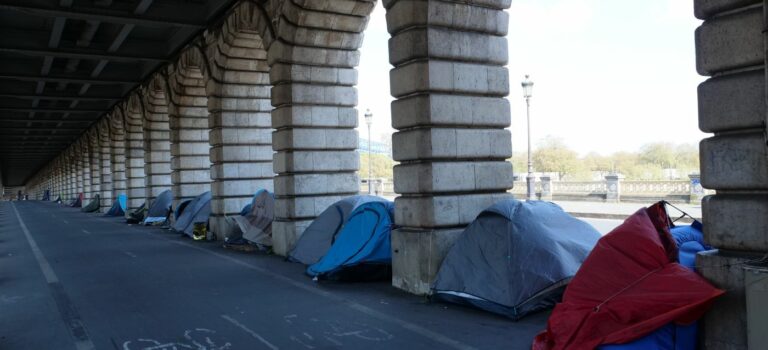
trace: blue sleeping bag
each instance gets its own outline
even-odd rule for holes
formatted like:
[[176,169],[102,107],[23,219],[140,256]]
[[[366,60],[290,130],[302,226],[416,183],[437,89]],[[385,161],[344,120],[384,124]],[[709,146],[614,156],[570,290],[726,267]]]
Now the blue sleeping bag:
[[[697,341],[697,321],[689,325],[679,325],[672,323],[668,324],[648,335],[635,341],[626,344],[606,345],[597,348],[601,350],[696,350]],[[695,259],[697,252],[712,249],[703,242],[703,225],[699,222],[694,220],[693,224],[686,226],[677,226],[670,229],[670,233],[676,241],[679,250],[678,257],[680,264],[692,270],[695,270]]]

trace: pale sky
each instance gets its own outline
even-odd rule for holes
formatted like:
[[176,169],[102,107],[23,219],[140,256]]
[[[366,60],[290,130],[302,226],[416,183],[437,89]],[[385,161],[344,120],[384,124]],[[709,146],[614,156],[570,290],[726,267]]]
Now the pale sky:
[[[509,47],[510,98],[512,109],[512,125],[513,151],[526,152],[525,107],[520,82],[527,73],[535,83],[532,101],[532,135],[534,146],[539,139],[551,135],[563,138],[568,145],[583,155],[593,150],[606,155],[616,151],[636,151],[644,144],[652,142],[696,143],[707,135],[698,131],[696,86],[705,79],[695,71],[694,30],[701,23],[694,18],[691,0],[513,0],[510,10]],[[365,36],[359,69],[359,92],[360,136],[365,138],[367,133],[362,116],[367,107],[374,113],[373,139],[378,141],[383,133],[392,132],[390,114],[389,69],[387,42],[390,36],[386,29],[384,10],[380,4],[373,13]]]

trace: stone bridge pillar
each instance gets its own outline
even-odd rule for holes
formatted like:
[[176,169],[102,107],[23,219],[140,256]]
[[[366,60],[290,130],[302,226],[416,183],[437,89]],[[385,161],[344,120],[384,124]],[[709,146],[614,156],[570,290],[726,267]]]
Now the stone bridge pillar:
[[273,192],[272,136],[269,67],[266,60],[267,55],[261,36],[253,32],[236,31],[230,18],[215,37],[210,38],[207,57],[212,72],[207,84],[210,136],[210,152],[212,188],[211,229],[220,239],[229,236],[232,230],[224,216],[238,215],[245,204],[249,203],[257,190],[264,189]]
[[101,155],[99,146],[99,142],[97,130],[95,128],[88,131],[85,137],[87,141],[89,150],[90,160],[89,164],[91,179],[91,190],[89,202],[95,198],[97,194],[101,197],[101,167],[100,163],[101,159]]
[[126,172],[126,162],[125,151],[126,147],[125,140],[125,130],[124,117],[123,113],[116,112],[109,117],[110,163],[110,169],[112,176],[112,199],[117,199],[119,195],[123,195],[127,193]]
[[81,141],[76,141],[74,152],[76,174],[75,197],[84,192],[84,156],[81,144]]
[[168,104],[162,78],[156,77],[149,86],[143,89],[142,101],[144,105],[144,123],[143,127],[144,139],[144,163],[146,179],[146,199],[151,202],[162,192],[171,189],[171,151],[170,134],[168,110]]
[[172,188],[174,199],[174,207],[184,200],[191,199],[211,189],[209,150],[209,134],[207,100],[203,72],[204,66],[200,53],[195,49],[190,49],[183,53],[176,65],[169,70],[168,88],[171,98],[169,111],[170,115],[171,169]]
[[105,212],[109,210],[113,202],[113,188],[111,166],[111,143],[109,129],[109,118],[101,120],[97,127],[98,133],[97,132],[98,145],[101,157],[99,160],[99,165],[101,173],[101,191],[100,195],[101,199],[100,206],[100,212]]
[[393,135],[393,158],[401,163],[394,168],[394,191],[402,195],[395,200],[395,223],[402,227],[392,233],[393,265],[393,286],[416,294],[427,294],[445,255],[459,233],[484,209],[500,200],[511,197],[507,192],[513,185],[511,164],[504,160],[512,156],[510,131],[504,129],[510,125],[510,107],[505,97],[509,93],[507,40],[508,15],[504,10],[510,6],[510,1],[421,1],[385,0],[388,29],[391,35],[389,61],[395,68],[390,71],[391,94],[398,99],[392,103],[392,124],[399,131]]
[[143,122],[144,118],[141,103],[138,96],[135,92],[124,106],[125,112],[125,133],[126,137],[125,144],[126,170],[126,190],[128,199],[127,210],[131,211],[136,209],[146,202],[145,159],[143,132]]
[[91,157],[88,138],[87,139],[87,134],[79,139],[79,148],[81,156],[82,175],[83,201],[82,205],[85,206],[91,198],[92,184],[90,163]]
[[336,201],[359,192],[359,156],[355,151],[358,145],[357,124],[357,73],[355,69],[359,62],[359,48],[362,42],[362,34],[375,2],[352,1],[348,2],[316,1],[301,1],[301,7],[286,1],[275,19],[279,24],[277,37],[268,50],[272,88],[272,125],[276,130],[271,137],[274,152],[274,169],[277,175],[274,181],[276,199],[275,218],[273,225],[273,250],[280,255],[286,255],[306,228],[319,214]]
[[748,328],[759,326],[747,324],[747,313],[753,311],[746,307],[744,268],[749,260],[763,258],[768,250],[768,151],[766,147],[766,39],[764,29],[768,26],[761,1],[719,1],[695,0],[695,16],[705,22],[696,30],[697,71],[710,78],[698,87],[699,113],[699,127],[702,131],[715,134],[700,143],[701,167],[701,183],[704,188],[717,190],[717,194],[705,197],[702,202],[705,241],[720,250],[714,253],[700,254],[697,258],[697,270],[719,288],[726,289],[727,293],[716,301],[702,323],[702,349],[718,349],[747,350]]

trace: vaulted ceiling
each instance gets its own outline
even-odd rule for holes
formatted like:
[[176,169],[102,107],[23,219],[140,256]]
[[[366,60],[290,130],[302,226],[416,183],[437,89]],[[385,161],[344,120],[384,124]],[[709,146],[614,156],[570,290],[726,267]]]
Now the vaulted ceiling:
[[236,0],[1,0],[0,5],[0,170],[4,186],[22,186],[26,180],[75,140],[87,129],[154,72],[172,60],[182,48],[223,15]]

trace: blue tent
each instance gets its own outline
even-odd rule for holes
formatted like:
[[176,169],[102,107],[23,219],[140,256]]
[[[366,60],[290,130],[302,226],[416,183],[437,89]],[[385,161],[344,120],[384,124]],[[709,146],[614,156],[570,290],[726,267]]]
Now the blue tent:
[[351,216],[350,214],[359,206],[365,203],[373,201],[387,201],[386,199],[379,197],[367,195],[358,195],[345,198],[334,203],[321,213],[305,230],[288,255],[288,260],[301,263],[305,265],[311,265],[317,263],[326,253],[331,247],[344,225]]
[[[306,272],[310,275],[319,278],[342,280],[347,279],[368,280],[381,278],[385,275],[389,275],[391,258],[389,250],[389,240],[392,223],[393,203],[381,197],[365,195],[358,195],[345,198],[331,205],[318,216],[304,232],[288,256],[288,260],[310,265]],[[387,257],[381,258],[380,254],[380,244],[386,244]],[[384,203],[378,206],[363,206],[368,203]]]
[[112,207],[105,214],[105,216],[124,216],[126,208],[127,202],[127,196],[124,194],[120,194],[114,202]]
[[[697,341],[698,326],[696,322],[691,325],[679,325],[672,323],[666,325],[646,336],[626,344],[606,345],[598,347],[599,350],[696,350]],[[710,249],[712,249],[703,242],[703,227],[700,222],[694,221],[692,225],[671,227],[670,231],[677,244],[679,252],[678,257],[680,264],[692,270],[695,270],[695,257],[698,252]]]
[[207,191],[185,204],[179,206],[181,210],[177,210],[177,217],[173,227],[176,232],[183,233],[191,237],[193,236],[194,223],[203,222],[207,223],[211,212],[211,192]]
[[328,279],[342,279],[367,280],[383,278],[389,274],[391,262],[391,250],[390,237],[394,214],[394,203],[387,201],[374,201],[361,204],[355,208],[325,255],[316,263],[309,266],[306,271],[310,276]]

